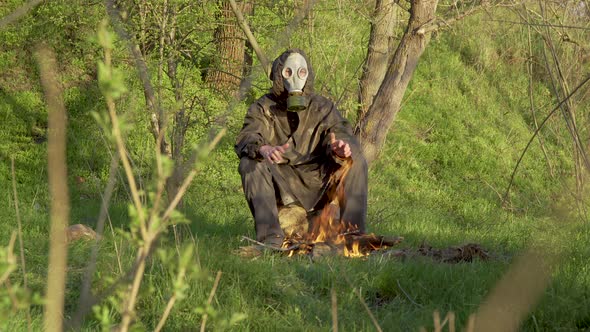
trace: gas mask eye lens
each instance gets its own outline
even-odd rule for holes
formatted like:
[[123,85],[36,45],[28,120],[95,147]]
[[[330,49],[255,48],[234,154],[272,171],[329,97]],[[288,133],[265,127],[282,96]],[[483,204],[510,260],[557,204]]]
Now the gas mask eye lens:
[[300,79],[305,79],[307,77],[308,73],[307,69],[305,68],[300,68],[298,72],[298,75]]
[[291,68],[287,67],[283,69],[283,75],[285,78],[289,78],[291,77],[293,73]]

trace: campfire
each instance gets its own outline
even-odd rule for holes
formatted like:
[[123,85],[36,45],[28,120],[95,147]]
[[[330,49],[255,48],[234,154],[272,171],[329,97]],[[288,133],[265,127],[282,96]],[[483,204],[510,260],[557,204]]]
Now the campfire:
[[[348,159],[343,164],[330,178],[327,187],[326,194],[328,202],[319,213],[310,217],[302,207],[296,206],[282,207],[279,212],[279,219],[286,236],[281,248],[273,250],[281,251],[290,257],[297,255],[307,255],[313,257],[331,255],[339,255],[347,257],[362,257],[370,255],[373,251],[385,249],[394,246],[402,241],[403,237],[388,237],[371,234],[360,234],[359,230],[351,223],[340,219],[340,211],[339,202],[344,202],[344,181],[352,164],[352,160]],[[254,246],[242,248],[242,256],[252,256],[247,252],[258,251],[266,247],[260,242]]]
[[343,183],[353,161],[349,159],[343,164],[341,168],[330,177],[326,194],[329,201],[318,214],[310,217],[305,209],[299,206],[282,207],[279,211],[279,220],[286,236],[281,248],[273,248],[248,238],[244,238],[256,244],[240,248],[238,254],[244,257],[257,257],[266,249],[279,252],[289,257],[305,255],[309,257],[336,256],[343,256],[353,258],[379,255],[383,257],[391,257],[404,259],[417,256],[429,257],[436,261],[448,263],[470,262],[475,258],[486,260],[491,256],[477,244],[469,244],[441,249],[434,248],[426,244],[422,244],[418,249],[392,249],[405,239],[400,236],[384,236],[372,234],[361,234],[354,224],[340,219],[340,211],[339,202],[345,202]]
[[324,256],[329,255],[341,255],[347,257],[362,257],[370,255],[371,252],[391,247],[401,242],[404,239],[400,237],[392,237],[378,236],[374,234],[360,234],[359,230],[353,225],[344,221],[339,220],[339,206],[333,201],[325,206],[319,215],[315,216],[311,221],[311,226],[308,231],[303,233],[290,232],[287,227],[286,237],[282,249],[285,249],[290,257],[296,255]]

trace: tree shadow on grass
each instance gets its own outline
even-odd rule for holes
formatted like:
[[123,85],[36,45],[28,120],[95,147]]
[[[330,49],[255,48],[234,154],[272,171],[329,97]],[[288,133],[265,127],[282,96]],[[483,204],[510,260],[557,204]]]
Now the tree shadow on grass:
[[[22,103],[13,95],[8,93],[4,88],[0,87],[0,102],[9,106],[12,111],[12,115],[20,121],[22,127],[31,129],[30,135],[34,142],[39,144],[46,140],[47,118],[46,112],[32,109],[31,107],[28,107]],[[33,126],[39,126],[39,132],[33,132]]]
[[184,212],[186,218],[190,221],[189,228],[195,237],[204,238],[211,238],[233,243],[235,239],[239,239],[243,235],[249,236],[253,234],[253,221],[249,215],[239,214],[239,213],[231,215],[226,219],[220,220],[216,220],[212,219],[211,215],[205,211],[189,208]]
[[8,172],[10,172],[10,161],[13,156],[15,159],[15,169],[17,173],[17,184],[26,183],[28,187],[34,186],[34,182],[41,180],[46,182],[46,172],[44,172],[46,161],[46,146],[43,144],[46,140],[46,136],[47,120],[45,112],[36,111],[21,100],[0,87],[0,115],[3,119],[4,124],[0,146],[0,159],[5,161],[4,165],[8,165]]

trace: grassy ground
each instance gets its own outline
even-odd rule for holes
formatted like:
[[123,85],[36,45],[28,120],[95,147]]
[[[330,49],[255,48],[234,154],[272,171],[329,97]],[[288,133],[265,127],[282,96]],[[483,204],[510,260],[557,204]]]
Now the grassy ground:
[[[558,257],[550,272],[551,280],[541,299],[522,323],[522,331],[582,331],[590,328],[590,225],[574,218],[575,207],[567,188],[569,176],[553,179],[539,146],[535,144],[523,161],[512,188],[509,204],[503,206],[499,196],[503,195],[515,163],[531,132],[528,124],[526,80],[515,65],[498,65],[475,39],[456,45],[451,39],[435,38],[423,57],[382,156],[371,168],[368,230],[377,234],[405,236],[401,247],[415,248],[424,242],[440,248],[472,242],[480,244],[492,254],[492,260],[452,265],[419,258],[404,261],[380,257],[353,259],[335,257],[313,260],[268,254],[255,260],[240,258],[234,251],[243,244],[242,235],[254,237],[253,222],[242,194],[232,143],[239,124],[235,125],[205,165],[186,196],[184,210],[197,245],[197,255],[192,263],[202,271],[189,276],[189,295],[174,307],[165,329],[172,331],[198,330],[217,271],[223,272],[209,311],[208,325],[211,330],[267,331],[328,331],[335,326],[332,316],[336,311],[340,331],[370,331],[375,329],[371,314],[384,331],[403,331],[433,328],[433,312],[455,312],[458,326],[464,326],[519,253],[533,245],[547,257]],[[20,111],[39,107],[41,98],[36,92],[0,93],[0,113],[8,128],[0,132],[1,176],[0,242],[5,246],[16,227],[15,207],[11,189],[10,158],[14,156],[29,287],[37,294],[43,294],[47,271],[49,200],[46,181],[45,142],[35,140],[37,128],[45,124],[35,113]],[[71,224],[82,223],[94,226],[100,206],[100,194],[108,164],[108,150],[89,112],[96,109],[97,90],[69,90],[65,100],[72,111],[69,138]],[[172,278],[170,271],[157,256],[149,262],[137,309],[141,323],[137,329],[154,329],[171,294]],[[135,251],[122,236],[108,229],[100,250],[99,267],[94,283],[95,289],[105,289],[112,280],[131,265]],[[75,309],[83,273],[92,243],[78,241],[70,246],[66,307],[68,318]],[[126,188],[119,182],[109,217],[115,229],[128,229]],[[559,140],[548,133],[546,139],[553,163],[567,175],[570,165],[567,149],[559,146]],[[119,314],[107,298],[99,314],[88,316],[84,329],[100,330],[101,321],[118,320]],[[5,315],[7,330],[26,330],[26,318],[23,310]],[[150,144],[151,139],[140,125],[130,137],[138,151]],[[42,305],[36,304],[31,309],[35,331],[42,325]],[[149,162],[138,152],[135,156],[142,175],[149,176]],[[160,242],[162,247],[173,247],[170,234]],[[22,279],[22,271],[13,273],[13,284]],[[76,175],[86,178],[85,183],[76,183]],[[544,93],[542,87],[537,90],[540,99]],[[552,132],[563,130],[555,126]]]

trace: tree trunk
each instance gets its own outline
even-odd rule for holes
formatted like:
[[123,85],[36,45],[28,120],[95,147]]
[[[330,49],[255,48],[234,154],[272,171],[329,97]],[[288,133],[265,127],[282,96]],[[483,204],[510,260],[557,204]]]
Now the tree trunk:
[[[186,132],[188,128],[189,116],[186,111],[183,89],[183,86],[177,76],[177,70],[178,66],[177,59],[178,52],[174,48],[176,41],[176,7],[171,7],[171,20],[170,29],[167,33],[168,37],[167,41],[171,50],[167,60],[167,73],[172,85],[176,107],[174,115],[174,120],[171,137],[172,147],[169,155],[174,162],[174,168],[173,172],[166,182],[166,189],[169,201],[173,200],[177,194],[182,183],[186,176],[187,168],[182,152],[184,148]],[[178,206],[182,207],[183,203],[182,200]]]
[[[164,134],[158,132],[161,140],[160,150],[162,154],[164,154],[170,157],[172,153],[169,143],[167,142],[165,133],[167,125],[167,120],[166,111],[162,108],[163,90],[163,76],[164,56],[166,45],[166,34],[168,27],[170,16],[170,8],[167,0],[164,0],[162,6],[160,16],[161,14],[159,29],[159,57],[157,73],[157,92],[158,114],[157,118],[160,131],[164,131]],[[156,141],[158,141],[158,137],[156,137]]]
[[[206,82],[215,89],[223,93],[237,94],[244,71],[246,48],[246,38],[242,30],[239,26],[234,15],[229,1],[223,1],[221,5],[221,10],[219,20],[220,23],[215,32],[215,38],[217,53],[218,57],[210,69],[206,78]],[[248,1],[243,1],[239,4],[241,8],[241,12],[247,15],[252,11],[252,4]]]
[[395,28],[399,14],[399,7],[395,4],[394,0],[376,0],[375,9],[371,25],[371,29],[369,42],[366,59],[363,68],[363,72],[360,81],[358,119],[363,118],[373,101],[373,99],[379,88],[387,71],[387,67],[393,55],[394,33]]
[[369,163],[377,158],[384,144],[388,132],[400,108],[401,102],[419,60],[430,39],[430,31],[423,29],[425,25],[434,20],[438,0],[411,0],[410,17],[407,28],[393,57],[390,62],[384,79],[368,110],[363,117],[358,119],[357,128],[357,135],[360,139],[365,157]]

